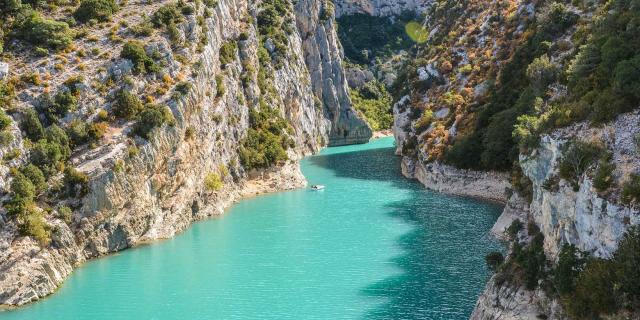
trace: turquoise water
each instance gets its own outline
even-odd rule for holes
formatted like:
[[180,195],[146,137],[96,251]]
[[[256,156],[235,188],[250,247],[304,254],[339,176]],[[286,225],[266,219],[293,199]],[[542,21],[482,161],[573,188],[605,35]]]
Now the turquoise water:
[[299,190],[263,196],[243,201],[235,205],[222,217],[197,223],[176,238],[129,250],[90,262],[77,269],[56,294],[35,304],[9,312],[0,312],[0,319],[322,319],[467,319],[488,276],[483,255],[502,246],[487,234],[500,211],[498,206],[474,200],[448,196],[427,191],[418,183],[404,179],[399,172],[399,159],[393,155],[392,139],[386,138],[365,145],[331,148],[302,162],[303,171],[311,184],[323,184],[328,187],[322,191]]

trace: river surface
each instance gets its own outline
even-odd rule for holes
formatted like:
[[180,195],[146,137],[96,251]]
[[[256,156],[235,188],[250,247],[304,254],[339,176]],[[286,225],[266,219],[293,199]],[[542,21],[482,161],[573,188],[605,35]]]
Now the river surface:
[[228,210],[224,216],[197,223],[177,237],[89,262],[77,269],[54,295],[37,303],[11,311],[0,312],[0,319],[183,319],[467,319],[489,275],[483,257],[492,250],[502,250],[502,246],[487,233],[500,212],[500,206],[476,200],[444,195],[425,190],[419,183],[402,178],[399,158],[393,155],[393,138],[383,138],[364,145],[330,148],[302,161],[302,169],[311,184],[325,184],[324,191],[298,190],[267,195],[241,201]]

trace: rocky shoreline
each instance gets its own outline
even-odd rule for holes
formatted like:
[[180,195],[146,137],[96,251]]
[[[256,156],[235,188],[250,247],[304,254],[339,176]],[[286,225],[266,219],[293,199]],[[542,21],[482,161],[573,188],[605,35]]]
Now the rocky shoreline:
[[[212,196],[216,205],[207,216],[194,216],[185,227],[179,227],[166,234],[158,233],[153,237],[141,237],[136,241],[116,250],[104,254],[92,255],[86,255],[81,248],[73,243],[72,234],[70,229],[65,230],[65,238],[57,241],[64,240],[69,247],[42,249],[32,238],[22,237],[10,243],[15,228],[5,227],[0,235],[0,246],[3,250],[0,256],[0,269],[3,273],[0,277],[0,286],[4,291],[0,296],[1,300],[6,303],[0,304],[1,309],[12,309],[46,297],[54,293],[75,268],[90,260],[119,251],[164,239],[170,238],[184,231],[193,222],[224,214],[227,208],[240,200],[264,194],[306,187],[307,182],[300,169],[299,161],[290,161],[282,166],[261,172],[250,178],[224,188]],[[16,255],[28,257],[23,259],[15,259]],[[63,227],[62,223],[57,227]]]

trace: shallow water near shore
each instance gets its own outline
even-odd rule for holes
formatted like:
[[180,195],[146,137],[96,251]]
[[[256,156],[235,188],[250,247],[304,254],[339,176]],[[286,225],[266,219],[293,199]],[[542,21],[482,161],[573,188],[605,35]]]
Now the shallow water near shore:
[[10,311],[0,312],[0,319],[345,319],[467,319],[489,275],[483,258],[489,251],[502,249],[500,243],[489,235],[489,230],[500,213],[501,207],[495,204],[426,191],[418,182],[406,180],[400,173],[400,159],[393,155],[393,138],[382,138],[364,145],[330,148],[301,162],[302,169],[310,184],[327,185],[323,191],[297,190],[266,195],[244,200],[231,207],[225,216],[197,223],[176,238],[132,249],[87,263],[76,270],[55,294],[37,303]]

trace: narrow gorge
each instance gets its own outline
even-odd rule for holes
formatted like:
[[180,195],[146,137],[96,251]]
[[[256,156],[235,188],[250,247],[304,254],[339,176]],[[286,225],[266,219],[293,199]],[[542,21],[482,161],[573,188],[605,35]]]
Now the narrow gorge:
[[[115,282],[113,286],[127,292],[127,285],[173,291],[175,308],[158,305],[159,296],[149,295],[146,304],[113,312],[116,317],[162,318],[207,317],[422,319],[637,319],[640,315],[640,159],[640,21],[640,3],[635,0],[588,1],[320,0],[79,0],[0,0],[0,295],[0,305],[17,311],[0,312],[0,319],[105,317],[106,309],[66,305],[60,297],[101,296],[97,287],[110,286],[107,274],[79,282],[72,273],[78,267],[81,280],[97,265],[107,268],[108,260],[142,278],[146,271],[133,266],[142,256],[179,274],[186,268],[164,252],[175,245],[185,261],[204,260],[191,272],[221,291],[192,284],[193,293],[201,293],[191,307],[180,283]],[[189,244],[210,251],[204,256],[189,256]],[[305,189],[308,180],[328,188],[316,193]],[[324,276],[336,281],[332,293],[321,280]],[[268,296],[263,305],[241,302]],[[114,294],[111,304],[130,297]],[[201,244],[200,232],[215,244]],[[416,180],[428,190],[418,190],[410,180]],[[239,218],[220,217],[228,209]],[[475,248],[467,258],[459,248]],[[289,192],[241,200],[284,190]],[[88,261],[122,251],[118,256]],[[334,233],[315,234],[324,228]]]

